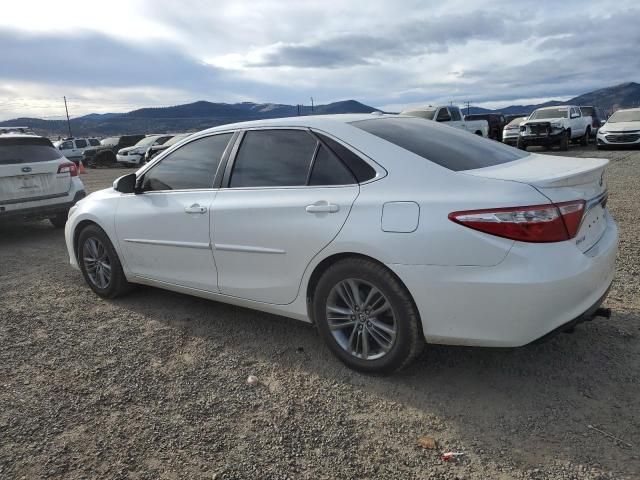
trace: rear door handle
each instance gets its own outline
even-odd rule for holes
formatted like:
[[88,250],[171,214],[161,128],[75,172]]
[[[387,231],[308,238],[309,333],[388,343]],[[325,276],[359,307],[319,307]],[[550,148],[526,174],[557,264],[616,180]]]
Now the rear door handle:
[[320,203],[309,205],[305,207],[306,213],[335,213],[339,211],[339,206],[334,204]]
[[207,212],[207,207],[201,206],[198,204],[194,204],[188,207],[185,207],[185,212],[189,214],[203,214]]

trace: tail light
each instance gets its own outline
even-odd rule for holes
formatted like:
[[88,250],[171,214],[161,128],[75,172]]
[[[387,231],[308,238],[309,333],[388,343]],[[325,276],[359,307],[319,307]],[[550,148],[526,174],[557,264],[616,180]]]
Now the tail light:
[[70,177],[74,177],[78,175],[77,167],[76,167],[75,163],[71,162],[67,162],[60,164],[58,168],[57,173],[70,173]]
[[575,237],[580,226],[585,206],[585,200],[574,201],[551,204],[504,208],[453,212],[447,217],[454,222],[473,229],[501,237],[519,241],[540,243],[565,241]]

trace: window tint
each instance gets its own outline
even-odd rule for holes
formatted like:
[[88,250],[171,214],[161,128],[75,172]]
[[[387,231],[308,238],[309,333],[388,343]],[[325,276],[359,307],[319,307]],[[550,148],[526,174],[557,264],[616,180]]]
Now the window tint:
[[246,132],[236,158],[229,186],[234,187],[294,186],[306,185],[308,171],[316,148],[317,142],[315,138],[305,131],[293,130],[262,130]]
[[145,174],[142,186],[143,191],[156,190],[166,190],[212,188],[217,168],[232,134],[230,133],[211,136],[196,140],[181,147],[166,157]]
[[454,121],[461,121],[462,119],[460,112],[460,110],[456,107],[450,107],[449,110],[450,110],[451,118]]
[[97,139],[89,139],[89,144],[92,146],[98,146],[100,145],[100,141]]
[[56,149],[48,139],[35,137],[33,138],[0,138],[0,165],[20,164],[50,161],[62,158],[62,154]]
[[365,120],[352,122],[352,125],[409,151],[446,168],[456,171],[481,168],[513,161],[531,154],[508,146],[501,143],[485,139],[462,130],[419,119],[396,117],[389,117],[380,119]]
[[327,148],[321,145],[317,153],[310,178],[309,185],[348,185],[357,182],[351,173],[343,163]]
[[64,150],[73,149],[73,142],[71,141],[66,141],[61,144],[60,144],[59,148]]
[[316,132],[315,133],[349,169],[356,179],[360,183],[370,180],[376,176],[376,170],[372,167],[361,158],[346,147],[327,136]]
[[75,140],[76,149],[77,148],[85,148],[87,145],[87,141],[83,139],[78,139],[80,140]]

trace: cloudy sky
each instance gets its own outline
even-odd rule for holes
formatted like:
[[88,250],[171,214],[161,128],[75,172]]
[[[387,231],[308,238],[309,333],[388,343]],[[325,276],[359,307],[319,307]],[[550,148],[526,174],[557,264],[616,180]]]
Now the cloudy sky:
[[552,98],[565,99],[595,89],[629,81],[640,81],[640,5],[637,0],[566,1],[561,2],[470,0],[321,1],[249,0],[135,0],[119,1],[31,0],[3,2],[0,17],[0,119],[30,116],[59,119],[64,113],[62,95],[68,96],[72,117],[92,112],[119,112],[145,106],[166,106],[203,99],[224,102],[246,101],[308,104],[312,95],[317,104],[352,98],[380,108],[395,110],[408,105],[450,101],[495,107],[518,103],[534,103]]

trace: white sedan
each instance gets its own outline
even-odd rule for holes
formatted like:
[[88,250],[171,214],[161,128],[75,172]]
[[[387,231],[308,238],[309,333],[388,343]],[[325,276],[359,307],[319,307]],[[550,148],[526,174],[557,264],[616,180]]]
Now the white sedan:
[[605,149],[611,147],[640,147],[640,108],[634,108],[615,111],[602,127],[597,131],[597,149]]
[[364,371],[390,372],[408,365],[428,343],[511,347],[523,345],[591,317],[604,299],[614,275],[618,230],[606,208],[607,192],[603,173],[608,160],[548,156],[525,152],[423,119],[388,115],[342,115],[265,120],[217,127],[197,133],[169,148],[137,172],[117,179],[113,187],[91,194],[72,210],[65,230],[71,265],[80,269],[88,285],[101,297],[113,298],[127,292],[133,284],[145,284],[313,322],[332,351],[350,367]]

